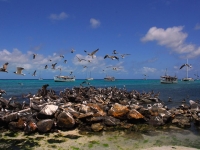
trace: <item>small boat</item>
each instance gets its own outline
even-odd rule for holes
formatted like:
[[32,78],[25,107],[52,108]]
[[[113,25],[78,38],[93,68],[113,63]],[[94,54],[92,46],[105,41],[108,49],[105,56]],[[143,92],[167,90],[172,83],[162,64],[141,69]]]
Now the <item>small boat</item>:
[[70,77],[72,76],[62,76],[56,75],[58,76],[54,76],[54,81],[57,82],[64,82],[75,81],[75,77],[74,76]]
[[165,75],[160,77],[160,83],[169,84],[178,83],[178,78],[175,76],[171,76],[167,75],[167,68],[165,74]]
[[115,77],[107,76],[103,79],[106,81],[115,81]]
[[189,70],[187,69],[192,67],[189,63],[188,65],[188,60],[187,58],[187,63],[182,65],[180,68],[181,69],[186,66],[186,77],[181,80],[184,81],[194,81],[194,79],[190,77],[188,77],[188,72]]
[[90,73],[90,77],[88,78],[85,79],[87,80],[93,80],[93,78],[91,76],[91,71]]
[[183,78],[182,81],[194,81],[194,79],[189,77],[185,77],[187,78]]
[[38,80],[43,80],[43,78],[41,76],[41,72],[40,72]]
[[176,76],[172,77],[174,76],[170,76],[164,75],[166,76],[161,76],[160,82],[165,84],[169,84],[178,83],[178,78]]

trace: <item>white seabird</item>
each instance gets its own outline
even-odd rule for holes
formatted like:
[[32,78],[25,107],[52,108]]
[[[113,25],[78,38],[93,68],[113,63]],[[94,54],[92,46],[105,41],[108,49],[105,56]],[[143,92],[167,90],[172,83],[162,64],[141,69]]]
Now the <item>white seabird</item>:
[[4,67],[0,68],[0,71],[3,72],[7,72],[8,73],[7,69],[7,65],[10,63],[6,62],[3,66]]
[[86,50],[83,51],[86,52],[89,56],[91,56],[93,59],[94,57],[94,56],[99,49],[100,48],[97,49],[90,53],[89,52],[88,54]]
[[25,69],[21,67],[17,67],[17,69],[14,73],[18,75],[26,75],[22,73],[23,72],[21,71]]

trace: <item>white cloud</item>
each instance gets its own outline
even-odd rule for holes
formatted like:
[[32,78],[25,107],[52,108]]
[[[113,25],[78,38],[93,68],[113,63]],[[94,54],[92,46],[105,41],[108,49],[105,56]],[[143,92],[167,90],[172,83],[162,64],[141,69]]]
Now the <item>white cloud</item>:
[[[44,57],[43,55],[39,54],[37,55],[35,59],[33,59],[33,53],[30,51],[25,52],[27,53],[22,53],[21,51],[16,48],[14,48],[13,51],[9,51],[5,49],[1,50],[0,51],[0,58],[1,56],[0,63],[0,67],[2,67],[4,63],[8,62],[9,63],[8,68],[8,72],[10,72],[10,70],[16,70],[16,67],[23,67],[26,71],[35,70],[35,69],[39,70],[44,69],[45,65],[48,65],[50,69],[51,68],[51,64],[57,62],[59,62],[61,59],[59,55]],[[49,59],[53,60],[50,63]]]
[[144,67],[140,70],[143,74],[153,73],[158,70],[155,68]]
[[188,35],[188,34],[183,32],[183,26],[179,26],[177,27],[167,28],[166,30],[162,28],[153,27],[149,29],[149,30],[145,36],[140,40],[144,42],[153,41],[157,41],[157,42],[159,45],[168,47],[172,49],[172,51],[173,51],[179,54],[185,54],[185,57],[192,58],[190,57],[195,57],[199,55],[200,55],[200,54],[198,51],[199,48],[196,48],[194,44],[186,44],[185,41]]
[[61,14],[51,14],[49,17],[49,19],[54,20],[63,20],[69,17],[69,15],[64,12],[59,13]]
[[195,26],[195,30],[200,30],[200,23],[197,23]]
[[100,21],[93,18],[90,19],[90,24],[92,28],[96,28],[100,26],[101,22]]

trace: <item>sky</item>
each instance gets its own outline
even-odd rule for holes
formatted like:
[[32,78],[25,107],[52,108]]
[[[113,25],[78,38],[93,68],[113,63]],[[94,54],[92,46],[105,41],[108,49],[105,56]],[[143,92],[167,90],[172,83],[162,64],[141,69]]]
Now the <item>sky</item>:
[[[93,79],[102,79],[106,76],[113,76],[117,79],[142,79],[145,77],[148,79],[158,79],[167,72],[167,74],[172,76],[176,75],[180,79],[186,76],[186,67],[179,69],[181,65],[186,63],[191,64],[192,68],[189,68],[189,76],[195,78],[200,74],[200,0],[72,0],[18,0],[0,0],[0,68],[2,68],[4,63],[8,62],[7,72],[0,72],[0,79],[37,79],[41,77],[45,79],[52,79],[56,75],[69,75],[71,71],[77,79],[84,79],[88,77],[90,72]],[[25,76],[17,75],[13,73],[17,67],[23,67]],[[120,59],[103,58],[107,55],[114,56]],[[92,58],[89,54],[98,49]],[[52,67],[53,63],[57,63],[54,70]],[[36,69],[36,76],[31,75]],[[117,54],[113,54],[113,50],[116,50]],[[37,55],[33,60],[33,54]],[[83,59],[79,62],[78,58]],[[73,54],[70,50],[74,50]],[[125,55],[123,59],[121,55]],[[43,68],[47,65],[47,69]]]

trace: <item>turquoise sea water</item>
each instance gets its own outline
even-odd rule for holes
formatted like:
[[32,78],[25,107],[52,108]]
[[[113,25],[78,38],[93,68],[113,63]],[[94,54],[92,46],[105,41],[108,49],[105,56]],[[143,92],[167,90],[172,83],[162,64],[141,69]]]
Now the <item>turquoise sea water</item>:
[[[177,84],[162,84],[161,85],[160,80],[156,79],[143,80],[137,79],[117,79],[117,80],[113,82],[105,81],[101,79],[95,79],[97,80],[88,81],[90,82],[90,86],[101,87],[112,87],[116,86],[118,88],[123,88],[125,87],[128,91],[135,90],[139,91],[140,92],[148,92],[153,90],[155,93],[160,92],[160,96],[159,96],[162,101],[166,103],[166,105],[170,107],[173,106],[178,106],[180,105],[182,100],[184,99],[188,102],[191,98],[191,100],[196,100],[200,99],[200,80],[196,80],[192,82],[188,82],[180,81],[179,80]],[[0,82],[0,89],[6,90],[7,94],[8,95],[4,95],[5,98],[10,98],[11,96],[15,96],[19,97],[23,94],[27,94],[30,93],[34,94],[45,84],[49,84],[49,85],[48,89],[52,89],[58,92],[66,88],[78,87],[85,80],[79,79],[75,80],[77,81],[71,82],[56,82],[55,83],[53,79],[35,80],[15,80],[1,79]],[[168,103],[168,98],[171,97],[173,101],[172,103]],[[85,84],[84,84],[84,86],[89,86]]]

